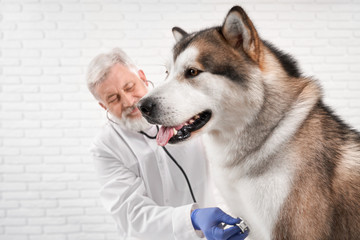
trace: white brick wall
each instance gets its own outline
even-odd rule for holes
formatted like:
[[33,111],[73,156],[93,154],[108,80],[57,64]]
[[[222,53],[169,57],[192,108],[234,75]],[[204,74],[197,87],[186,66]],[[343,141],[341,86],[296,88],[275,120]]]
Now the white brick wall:
[[249,13],[262,37],[269,40],[282,49],[296,56],[305,74],[315,76],[323,85],[327,102],[349,123],[360,130],[360,2],[356,0],[256,0],[247,1],[223,0],[146,0],[142,1],[90,0],[0,0],[0,190],[0,240],[45,240],[117,239],[116,231],[112,220],[103,209],[97,195],[98,188],[93,167],[88,152],[88,147],[93,137],[105,120],[105,115],[87,91],[84,78],[86,65],[95,54],[116,46],[122,47],[143,68],[149,79],[158,82],[164,78],[163,64],[173,43],[171,28],[178,25],[190,31],[221,24],[226,13],[234,4],[241,4]]

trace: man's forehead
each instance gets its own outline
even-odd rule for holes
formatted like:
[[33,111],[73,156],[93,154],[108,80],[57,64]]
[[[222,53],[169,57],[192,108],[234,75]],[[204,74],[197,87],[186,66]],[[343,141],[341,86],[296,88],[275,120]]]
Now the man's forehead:
[[138,76],[138,74],[136,70],[130,67],[124,65],[120,63],[116,63],[108,70],[108,74],[105,77],[103,81],[104,82],[109,83],[113,82],[114,83],[119,83],[126,84],[127,80],[134,75]]
[[118,64],[115,64],[109,68],[108,72],[105,76],[103,80],[98,84],[97,83],[96,90],[99,95],[107,95],[112,93],[121,82],[120,77],[121,72],[118,71],[120,70]]
[[110,78],[115,77],[120,74],[123,73],[123,74],[127,72],[128,71],[129,71],[127,67],[120,63],[115,63],[114,65],[109,68],[107,76],[106,75],[105,80],[109,79]]

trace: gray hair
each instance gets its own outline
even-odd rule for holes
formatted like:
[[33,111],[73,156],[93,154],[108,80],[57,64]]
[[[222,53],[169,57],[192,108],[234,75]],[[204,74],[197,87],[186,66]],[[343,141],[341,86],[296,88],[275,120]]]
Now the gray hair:
[[95,87],[99,84],[106,79],[111,67],[117,63],[119,63],[131,69],[137,70],[137,68],[133,61],[129,58],[127,54],[119,48],[113,48],[110,52],[97,55],[89,64],[87,71],[87,77],[86,75],[87,85],[89,90],[96,99],[99,99],[95,91]]

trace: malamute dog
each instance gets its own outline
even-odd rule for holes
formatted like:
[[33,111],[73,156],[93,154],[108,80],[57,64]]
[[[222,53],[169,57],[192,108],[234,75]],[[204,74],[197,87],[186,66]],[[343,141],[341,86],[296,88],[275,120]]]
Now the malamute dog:
[[316,81],[301,74],[295,61],[268,42],[261,39],[252,22],[241,7],[235,6],[229,11],[222,25],[189,34],[177,27],[172,29],[177,42],[173,49],[173,55],[168,68],[167,80],[142,99],[138,105],[144,116],[149,122],[162,125],[158,135],[158,143],[162,145],[184,141],[199,133],[206,133],[204,137],[208,155],[213,167],[214,180],[233,215],[241,217],[248,223],[250,230],[249,238],[258,240],[277,239],[337,239],[360,239],[360,134],[348,126],[340,119],[323,103],[321,89]]

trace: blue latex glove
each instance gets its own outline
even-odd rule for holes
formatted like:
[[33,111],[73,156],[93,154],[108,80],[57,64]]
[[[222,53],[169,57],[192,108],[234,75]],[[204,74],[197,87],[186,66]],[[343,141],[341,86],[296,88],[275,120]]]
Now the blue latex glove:
[[245,239],[248,235],[248,230],[243,234],[238,226],[234,226],[226,229],[223,229],[220,224],[223,223],[230,225],[234,225],[241,222],[240,218],[234,218],[230,216],[225,213],[219,208],[200,208],[194,210],[191,215],[192,224],[196,230],[200,230],[204,233],[205,237],[209,240],[241,240]]

